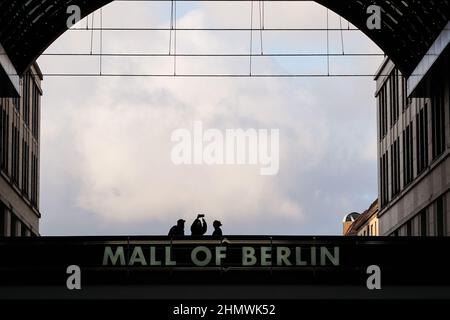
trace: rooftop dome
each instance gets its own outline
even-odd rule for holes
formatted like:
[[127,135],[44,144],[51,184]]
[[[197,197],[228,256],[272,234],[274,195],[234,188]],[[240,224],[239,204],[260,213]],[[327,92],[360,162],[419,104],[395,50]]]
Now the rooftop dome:
[[353,212],[349,214],[344,217],[343,221],[344,223],[347,222],[354,222],[360,215],[360,214],[356,212]]

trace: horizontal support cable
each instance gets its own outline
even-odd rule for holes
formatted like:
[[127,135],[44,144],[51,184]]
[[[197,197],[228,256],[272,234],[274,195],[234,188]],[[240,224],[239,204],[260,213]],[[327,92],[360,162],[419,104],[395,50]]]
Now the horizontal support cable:
[[91,53],[62,53],[53,52],[40,55],[42,56],[92,56],[121,57],[171,57],[175,56],[180,57],[250,57],[248,56],[257,57],[324,57],[328,56],[337,57],[349,56],[356,57],[382,57],[386,54],[380,53],[310,53],[251,53],[253,54],[245,53],[221,53],[215,54],[201,53],[197,54],[193,53],[178,53],[174,54],[162,53]]
[[106,31],[172,31],[228,31],[226,32],[241,31],[243,32],[248,31],[270,31],[275,32],[298,31],[306,31],[304,32],[313,31],[324,32],[329,31],[350,32],[361,31],[355,28],[350,29],[344,28],[332,28],[328,29],[324,28],[263,28],[265,29],[257,28],[173,28],[173,29],[165,27],[132,27],[128,28],[118,27],[106,27],[102,29],[97,27],[92,28],[71,28],[67,31],[97,31],[101,30]]
[[389,74],[384,75],[366,74],[251,74],[253,75],[247,74],[175,74],[121,74],[105,73],[101,74],[97,73],[44,73],[43,76],[46,77],[116,77],[178,77],[201,78],[304,78],[347,77],[354,77],[359,78],[364,77],[389,76]]

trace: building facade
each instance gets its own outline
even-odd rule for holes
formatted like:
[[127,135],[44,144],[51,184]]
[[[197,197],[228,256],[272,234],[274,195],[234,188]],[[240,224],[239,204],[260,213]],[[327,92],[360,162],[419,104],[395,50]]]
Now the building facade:
[[431,69],[422,75],[421,85],[408,95],[407,80],[389,59],[385,60],[378,72],[376,79],[377,85],[376,96],[377,100],[378,146],[379,211],[378,215],[380,235],[405,236],[450,236],[450,83],[450,51],[448,47],[436,61]]
[[40,103],[42,92],[41,86],[42,74],[36,62],[24,75],[20,81],[21,98],[0,98],[0,230],[0,236],[39,236],[39,221],[40,217],[39,204],[39,183],[40,135]]
[[379,236],[379,224],[378,220],[379,206],[378,200],[375,200],[367,210],[361,214],[352,213],[346,216],[343,222],[344,224],[343,235],[348,236]]
[[354,223],[360,216],[361,214],[356,212],[352,212],[352,213],[346,215],[343,220],[342,222],[343,224],[343,235],[348,235],[350,229]]

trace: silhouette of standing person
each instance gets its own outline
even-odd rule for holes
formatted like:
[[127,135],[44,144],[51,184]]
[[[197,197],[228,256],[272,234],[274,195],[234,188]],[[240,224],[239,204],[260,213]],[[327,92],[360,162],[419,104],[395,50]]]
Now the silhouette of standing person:
[[213,222],[214,232],[213,230],[212,236],[222,236],[222,231],[220,227],[222,226],[222,223],[220,221],[216,220]]
[[172,226],[168,234],[170,236],[184,236],[184,234],[185,220],[181,219],[180,218],[177,222],[177,225]]
[[204,216],[203,214],[199,214],[192,224],[191,227],[191,232],[192,236],[202,236],[206,233],[207,229],[207,224],[204,218]]

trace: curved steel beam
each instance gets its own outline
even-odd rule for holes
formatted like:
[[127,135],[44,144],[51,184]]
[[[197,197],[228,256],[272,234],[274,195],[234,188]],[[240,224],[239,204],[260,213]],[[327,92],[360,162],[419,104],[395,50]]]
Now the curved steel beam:
[[[343,17],[357,27],[379,46],[394,62],[405,75],[410,75],[414,68],[421,59],[442,29],[450,19],[450,0],[443,0],[439,1],[429,0],[317,0],[316,2],[328,8]],[[17,0],[0,0],[0,41],[19,74],[25,72],[34,61],[59,37],[67,30],[66,22],[68,17],[66,10],[69,5],[76,5],[80,7],[83,18],[102,7],[114,1],[112,0],[30,0],[26,2]],[[370,30],[367,26],[368,13],[367,8],[371,5],[381,6],[382,12],[382,26],[380,30]]]

